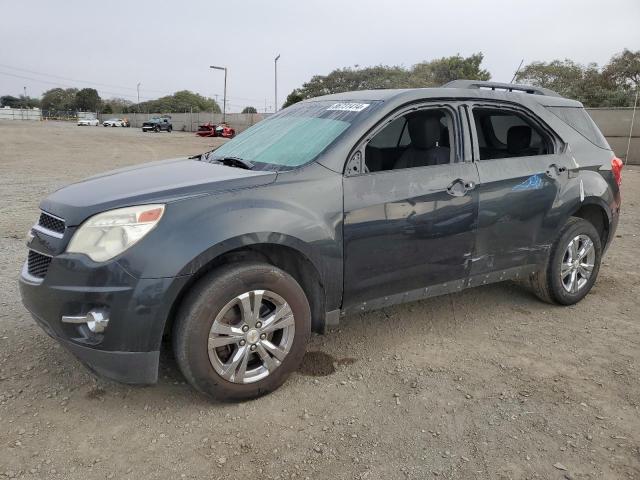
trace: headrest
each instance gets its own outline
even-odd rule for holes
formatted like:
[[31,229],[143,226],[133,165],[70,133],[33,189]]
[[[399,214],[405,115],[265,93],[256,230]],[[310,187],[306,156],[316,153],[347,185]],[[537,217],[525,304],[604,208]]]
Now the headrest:
[[507,133],[507,148],[509,153],[513,154],[517,154],[530,147],[532,132],[531,127],[524,125],[520,125],[511,127],[510,127]]
[[439,142],[441,134],[441,126],[439,116],[434,115],[427,112],[418,112],[408,117],[408,129],[411,140],[411,144],[414,148],[426,150],[435,147]]

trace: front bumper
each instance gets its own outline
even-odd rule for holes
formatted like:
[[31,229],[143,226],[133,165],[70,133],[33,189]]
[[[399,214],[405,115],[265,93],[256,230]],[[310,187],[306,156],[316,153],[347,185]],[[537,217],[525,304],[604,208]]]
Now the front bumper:
[[[165,324],[174,301],[188,277],[150,279],[136,279],[116,262],[97,264],[83,255],[65,254],[53,258],[44,279],[36,279],[28,274],[26,263],[20,276],[19,285],[23,303],[43,330],[76,356],[90,369],[103,376],[125,383],[153,383],[157,382],[159,351]],[[109,313],[109,324],[103,333],[92,332],[86,324],[62,323],[62,316],[83,316],[96,307]]]

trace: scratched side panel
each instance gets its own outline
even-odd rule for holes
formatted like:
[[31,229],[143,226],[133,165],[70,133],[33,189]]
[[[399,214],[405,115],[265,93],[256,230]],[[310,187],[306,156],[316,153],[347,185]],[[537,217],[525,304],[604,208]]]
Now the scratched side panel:
[[477,171],[471,162],[390,171],[344,178],[344,227],[345,275],[344,306],[444,282],[466,278],[468,271],[468,260],[473,250],[474,231],[477,212],[477,197],[474,189],[465,196],[453,197],[446,192],[447,186],[457,178],[477,182]]
[[471,275],[511,268],[531,262],[532,253],[548,248],[548,238],[542,238],[539,234],[542,226],[553,229],[547,219],[557,200],[559,193],[567,179],[567,174],[548,167],[551,165],[561,163],[557,155],[545,155],[541,156],[509,158],[480,161],[477,163],[480,177],[479,193],[479,212],[475,251],[471,269]]

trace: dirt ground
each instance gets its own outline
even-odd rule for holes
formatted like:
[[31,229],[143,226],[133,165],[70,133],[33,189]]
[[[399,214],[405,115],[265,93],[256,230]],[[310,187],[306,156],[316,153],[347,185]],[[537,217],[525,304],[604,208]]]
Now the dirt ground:
[[38,201],[56,188],[95,173],[135,163],[202,152],[217,141],[180,133],[145,134],[133,129],[86,127],[55,123],[0,122],[0,432],[0,477],[34,479],[238,479],[425,479],[562,479],[640,478],[640,260],[636,251],[640,232],[640,168],[624,170],[622,221],[592,293],[576,306],[561,308],[544,304],[516,285],[501,284],[346,318],[337,332],[312,338],[302,369],[274,394],[243,404],[214,404],[193,391],[180,375],[170,352],[163,353],[159,384],[151,387],[130,387],[96,378],[36,326],[20,302],[16,279],[26,254],[25,235],[38,216]]

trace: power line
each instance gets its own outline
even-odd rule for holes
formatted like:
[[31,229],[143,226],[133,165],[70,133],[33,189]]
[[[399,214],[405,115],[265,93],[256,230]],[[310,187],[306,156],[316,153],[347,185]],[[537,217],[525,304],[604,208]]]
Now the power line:
[[[118,89],[130,90],[135,93],[137,87],[130,87],[121,85],[107,84],[85,80],[77,79],[26,69],[5,64],[0,64],[0,67],[11,70],[29,73],[35,75],[63,80],[78,83],[86,84],[92,86],[104,87]],[[6,73],[0,72],[2,74],[52,85],[63,85],[69,87],[73,87],[73,85],[63,84],[20,75],[12,73]],[[228,99],[241,100],[239,101],[261,102],[262,100],[251,98],[235,96],[227,96]],[[167,96],[173,95],[176,92],[171,92],[164,90],[158,90],[145,88],[144,91],[147,92],[158,93]],[[115,93],[107,91],[102,92],[111,95],[124,96],[130,98],[136,98],[135,94]],[[148,98],[146,100],[152,100]]]
[[[59,79],[69,81],[76,83],[82,83],[91,85],[96,86],[102,86],[110,88],[122,89],[129,90],[136,90],[136,87],[131,87],[119,85],[107,84],[85,80],[77,79],[46,73],[36,71],[12,66],[4,64],[0,64],[0,67],[7,69],[20,71],[41,76]],[[158,93],[169,94],[169,92],[159,90],[145,89],[151,92]]]
[[[0,71],[0,75],[10,76],[13,77],[32,81],[45,84],[52,85],[60,87],[75,88],[73,85],[58,82],[54,82],[35,78],[22,75],[14,74],[13,73]],[[106,91],[101,89],[103,94],[113,95],[114,96],[123,97],[136,98],[135,95],[126,94],[121,92],[116,92]]]

